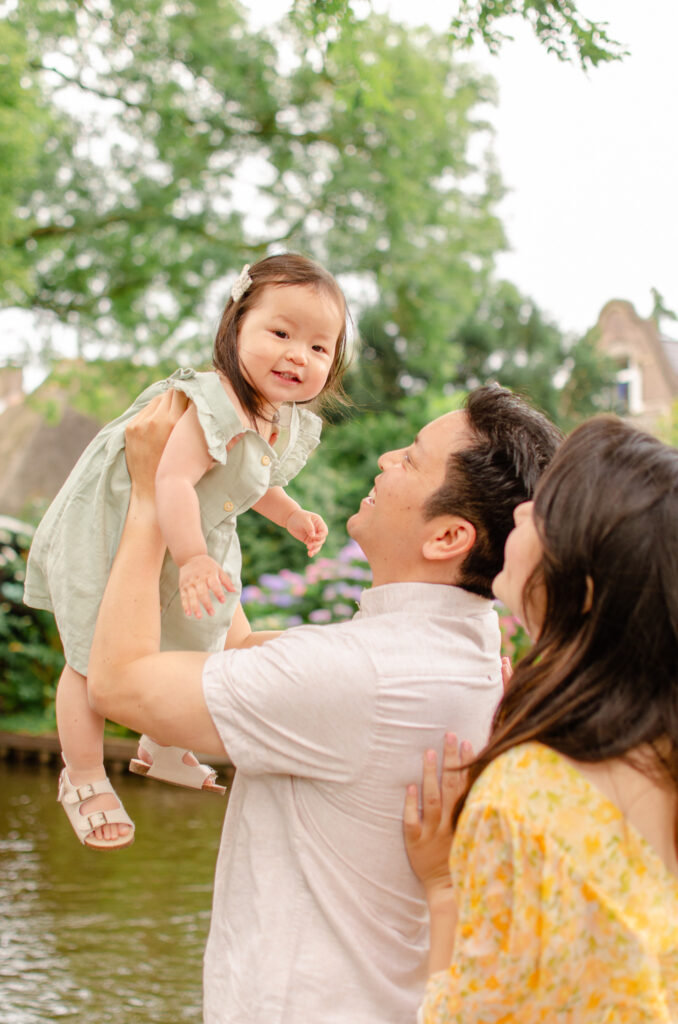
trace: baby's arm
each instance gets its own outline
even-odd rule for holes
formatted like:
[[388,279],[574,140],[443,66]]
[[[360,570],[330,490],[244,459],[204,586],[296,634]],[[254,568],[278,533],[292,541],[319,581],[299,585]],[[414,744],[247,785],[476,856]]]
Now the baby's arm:
[[209,591],[221,602],[225,600],[223,588],[231,591],[235,589],[220,565],[209,556],[201,527],[199,500],[194,486],[213,465],[195,407],[192,402],[173,430],[161,458],[156,475],[156,499],[158,520],[163,537],[180,572],[179,580],[182,604],[185,613],[200,618],[202,614],[201,604],[209,614],[214,614]]
[[252,508],[276,524],[285,527],[291,535],[306,545],[309,557],[317,554],[323,545],[328,533],[328,527],[319,515],[302,509],[297,502],[288,496],[282,487],[271,487],[266,493]]
[[225,644],[225,650],[247,648],[260,645],[281,635],[281,631],[271,630],[253,632],[241,604],[238,604],[228,631]]

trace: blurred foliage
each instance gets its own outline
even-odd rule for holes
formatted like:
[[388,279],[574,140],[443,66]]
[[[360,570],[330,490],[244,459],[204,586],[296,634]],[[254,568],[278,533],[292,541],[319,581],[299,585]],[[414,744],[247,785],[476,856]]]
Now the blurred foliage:
[[567,432],[581,420],[605,409],[610,384],[615,378],[616,366],[597,350],[595,331],[588,332],[582,339],[567,338],[554,323],[548,321],[533,301],[520,293],[514,285],[502,281],[489,288],[472,315],[454,336],[454,341],[462,355],[450,379],[458,387],[469,389],[492,378],[527,398]]
[[27,714],[43,723],[45,728],[54,727],[54,699],[57,683],[63,664],[61,645],[53,616],[49,612],[27,608],[22,601],[26,559],[33,532],[31,527],[8,517],[0,517],[0,715]]
[[162,0],[117,0],[116,5],[84,5],[76,0],[19,0],[3,23],[27,44],[24,81],[51,113],[48,136],[16,179],[14,219],[6,248],[21,255],[30,272],[14,279],[4,302],[44,312],[75,328],[83,355],[133,357],[138,362],[202,362],[208,357],[213,327],[231,272],[276,248],[297,248],[314,255],[340,274],[359,273],[380,318],[395,326],[390,347],[409,349],[400,363],[446,365],[450,327],[470,313],[504,237],[493,209],[502,192],[489,148],[489,134],[476,109],[494,96],[492,83],[469,67],[453,61],[444,39],[427,30],[410,30],[377,16],[351,23],[336,37],[318,35],[298,13],[270,32],[251,32],[237,3],[209,0],[187,8]]
[[663,441],[668,444],[678,447],[678,400],[673,402],[670,414],[659,422],[656,432],[657,436]]
[[30,268],[33,262],[31,254],[25,248],[14,246],[15,239],[23,230],[21,205],[24,197],[24,180],[36,180],[41,148],[45,145],[50,123],[50,117],[43,108],[39,88],[28,76],[28,59],[26,41],[19,29],[0,19],[0,148],[0,251],[2,255],[2,274],[0,278],[0,302],[15,303],[30,285]]
[[500,604],[497,608],[502,639],[501,654],[509,657],[514,667],[531,646],[532,642],[524,627],[517,618]]
[[[59,360],[52,365],[50,374],[46,381],[26,398],[27,403],[36,410],[50,423],[58,422],[66,404],[76,411],[99,421],[102,425],[114,419],[124,411],[141,392],[154,382],[169,376],[177,369],[173,361],[162,362],[155,365],[136,364],[125,359],[93,359],[88,361],[80,360]],[[210,367],[194,366],[196,370]]]
[[257,578],[256,583],[246,586],[242,593],[242,604],[253,630],[283,629],[309,622],[319,624],[343,621],[352,617],[356,611],[362,589],[370,585],[371,573],[360,548],[350,540],[338,552],[334,559],[323,556],[317,558],[300,572],[284,569],[277,573],[264,572]]
[[500,30],[498,22],[508,16],[519,16],[528,23],[545,49],[561,60],[578,62],[585,69],[598,64],[621,59],[628,53],[619,42],[608,34],[608,23],[600,21],[594,22],[580,11],[584,4],[570,0],[458,0],[459,13],[451,20],[452,37],[469,46],[480,37],[494,54],[501,44],[511,37]]
[[[564,61],[576,61],[584,68],[623,58],[628,53],[619,42],[608,35],[608,23],[589,19],[581,11],[582,3],[575,4],[572,0],[456,0],[455,4],[448,0],[450,11],[449,43],[468,47],[480,38],[495,55],[502,43],[512,38],[501,30],[498,23],[507,17],[516,16],[526,21],[546,50]],[[326,31],[328,27],[341,27],[355,19],[354,6],[350,0],[296,0],[295,7],[309,11],[313,23],[319,31]],[[370,0],[361,0],[362,7]]]

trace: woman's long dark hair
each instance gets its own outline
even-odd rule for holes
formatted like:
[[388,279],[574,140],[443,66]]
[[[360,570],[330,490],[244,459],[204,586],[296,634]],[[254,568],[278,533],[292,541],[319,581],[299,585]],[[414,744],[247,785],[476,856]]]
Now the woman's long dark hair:
[[294,253],[285,253],[268,257],[252,265],[248,271],[253,283],[238,301],[229,298],[220,321],[213,350],[213,366],[228,378],[242,406],[254,422],[257,417],[266,417],[267,403],[242,370],[238,349],[238,332],[242,320],[260,299],[262,290],[269,285],[280,287],[305,286],[313,288],[334,300],[343,315],[336,343],[334,356],[327,379],[318,399],[320,407],[350,404],[340,384],[349,361],[347,331],[348,316],[343,292],[332,275],[317,263],[302,255]]
[[[468,787],[455,808],[455,824],[471,785],[492,760],[515,745],[534,739],[579,762],[596,762],[624,757],[646,773],[661,778],[678,792],[678,450],[614,417],[599,417],[580,426],[561,446],[536,490],[534,510],[535,523],[543,546],[543,557],[526,584],[524,606],[538,587],[545,600],[545,615],[537,641],[518,665],[495,715],[489,743],[469,768]],[[638,748],[654,752],[654,759],[638,757]],[[678,853],[678,808],[674,822],[674,841]]]

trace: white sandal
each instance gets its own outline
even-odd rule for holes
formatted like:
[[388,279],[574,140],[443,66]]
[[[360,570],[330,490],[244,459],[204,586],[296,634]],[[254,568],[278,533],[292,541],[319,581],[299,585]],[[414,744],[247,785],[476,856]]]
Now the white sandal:
[[[108,778],[101,779],[76,787],[71,783],[66,767],[60,773],[57,801],[62,804],[72,826],[81,843],[93,849],[102,850],[120,849],[133,844],[135,826],[123,807]],[[120,805],[117,809],[93,811],[89,814],[81,811],[82,804],[89,798],[106,793],[114,795]],[[113,839],[87,839],[94,830],[107,824],[125,824],[130,826],[130,832]]]
[[148,763],[139,758],[132,758],[129,764],[129,770],[134,773],[183,787],[208,791],[224,795],[227,787],[216,784],[217,771],[209,766],[202,764],[188,765],[183,760],[184,755],[191,752],[186,749],[173,746],[161,746],[147,736],[142,734],[138,743],[152,758],[152,764]]

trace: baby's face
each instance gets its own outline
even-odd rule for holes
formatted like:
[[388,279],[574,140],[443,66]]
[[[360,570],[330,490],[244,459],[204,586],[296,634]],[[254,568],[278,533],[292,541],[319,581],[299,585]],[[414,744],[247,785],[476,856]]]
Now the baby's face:
[[344,312],[328,294],[307,285],[269,286],[263,289],[256,305],[247,312],[241,325],[238,338],[238,351],[241,365],[246,376],[271,405],[277,407],[285,401],[304,402],[316,397],[323,389],[333,364],[337,342],[344,323]]

